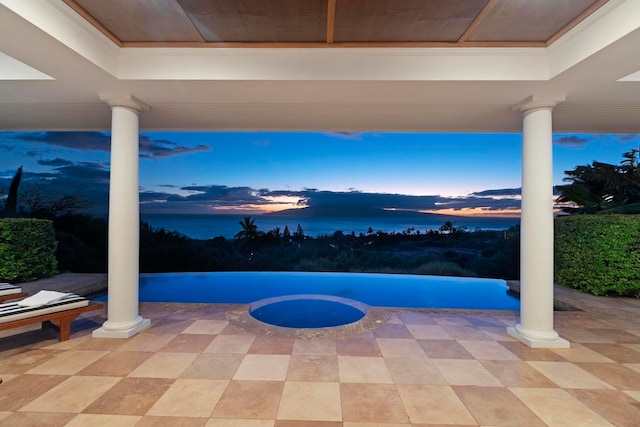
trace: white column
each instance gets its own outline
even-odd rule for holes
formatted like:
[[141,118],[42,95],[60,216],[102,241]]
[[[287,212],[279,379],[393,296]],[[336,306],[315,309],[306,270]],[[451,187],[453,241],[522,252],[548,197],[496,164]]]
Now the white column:
[[130,98],[120,99],[105,99],[112,107],[111,155],[108,234],[108,316],[102,327],[92,332],[94,337],[105,338],[128,338],[149,327],[150,321],[141,317],[138,312],[139,300],[139,168],[139,130],[138,113],[145,105]]
[[554,228],[553,205],[552,152],[552,109],[559,100],[540,99],[530,98],[517,108],[523,112],[522,200],[521,209],[521,238],[520,323],[514,327],[508,328],[508,334],[533,348],[569,348],[569,342],[561,338],[553,328],[554,316]]

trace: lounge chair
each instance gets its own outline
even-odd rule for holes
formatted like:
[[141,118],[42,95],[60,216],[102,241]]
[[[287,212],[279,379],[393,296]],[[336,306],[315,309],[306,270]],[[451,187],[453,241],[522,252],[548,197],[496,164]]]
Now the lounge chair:
[[28,293],[22,291],[20,287],[6,283],[0,283],[0,303],[16,299],[20,299],[28,296]]
[[93,303],[87,299],[74,294],[68,294],[56,301],[46,304],[38,306],[20,306],[21,301],[16,301],[0,304],[0,331],[14,328],[34,323],[42,323],[42,328],[52,328],[59,333],[59,341],[64,341],[70,339],[71,323],[82,313],[99,309],[103,307],[103,303]]

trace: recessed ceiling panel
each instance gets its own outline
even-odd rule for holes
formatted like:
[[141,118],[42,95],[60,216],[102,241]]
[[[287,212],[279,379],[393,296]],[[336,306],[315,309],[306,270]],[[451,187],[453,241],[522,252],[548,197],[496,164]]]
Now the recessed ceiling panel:
[[336,0],[335,42],[456,42],[487,4],[489,0]]
[[193,42],[202,41],[200,36],[184,12],[174,0],[133,1],[129,0],[75,0],[86,12],[122,42]]
[[324,42],[326,38],[327,12],[327,0],[179,0],[179,2],[205,40],[209,42]]
[[499,0],[496,5],[482,21],[469,37],[468,41],[498,41],[502,42],[515,41],[546,41],[563,28],[584,11],[597,2],[596,0]]

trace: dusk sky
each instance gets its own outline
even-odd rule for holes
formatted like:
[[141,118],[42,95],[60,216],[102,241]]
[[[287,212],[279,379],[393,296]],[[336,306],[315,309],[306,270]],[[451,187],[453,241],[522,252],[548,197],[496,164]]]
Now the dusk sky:
[[[328,205],[369,206],[467,215],[483,213],[487,215],[517,214],[519,209],[519,190],[521,183],[521,134],[359,133],[238,132],[143,132],[140,139],[140,163],[141,211],[145,213],[258,213],[295,207]],[[34,133],[0,132],[0,195],[5,196],[11,179],[20,165],[25,166],[21,189],[40,183],[41,187],[55,194],[78,192],[93,204],[95,212],[106,212],[109,165],[109,134],[97,132],[40,132]],[[622,158],[622,153],[640,145],[640,135],[612,135],[558,134],[554,136],[554,184],[562,184],[564,171],[596,161],[618,164]]]

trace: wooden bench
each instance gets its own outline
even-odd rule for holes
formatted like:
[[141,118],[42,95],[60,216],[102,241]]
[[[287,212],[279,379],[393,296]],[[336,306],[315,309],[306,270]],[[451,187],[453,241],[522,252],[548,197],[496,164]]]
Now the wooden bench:
[[69,340],[71,331],[71,324],[81,313],[97,310],[103,308],[104,304],[92,302],[85,306],[34,316],[2,323],[0,323],[0,331],[7,330],[35,323],[42,323],[42,329],[51,328],[55,330],[59,333],[59,341],[64,341]]

